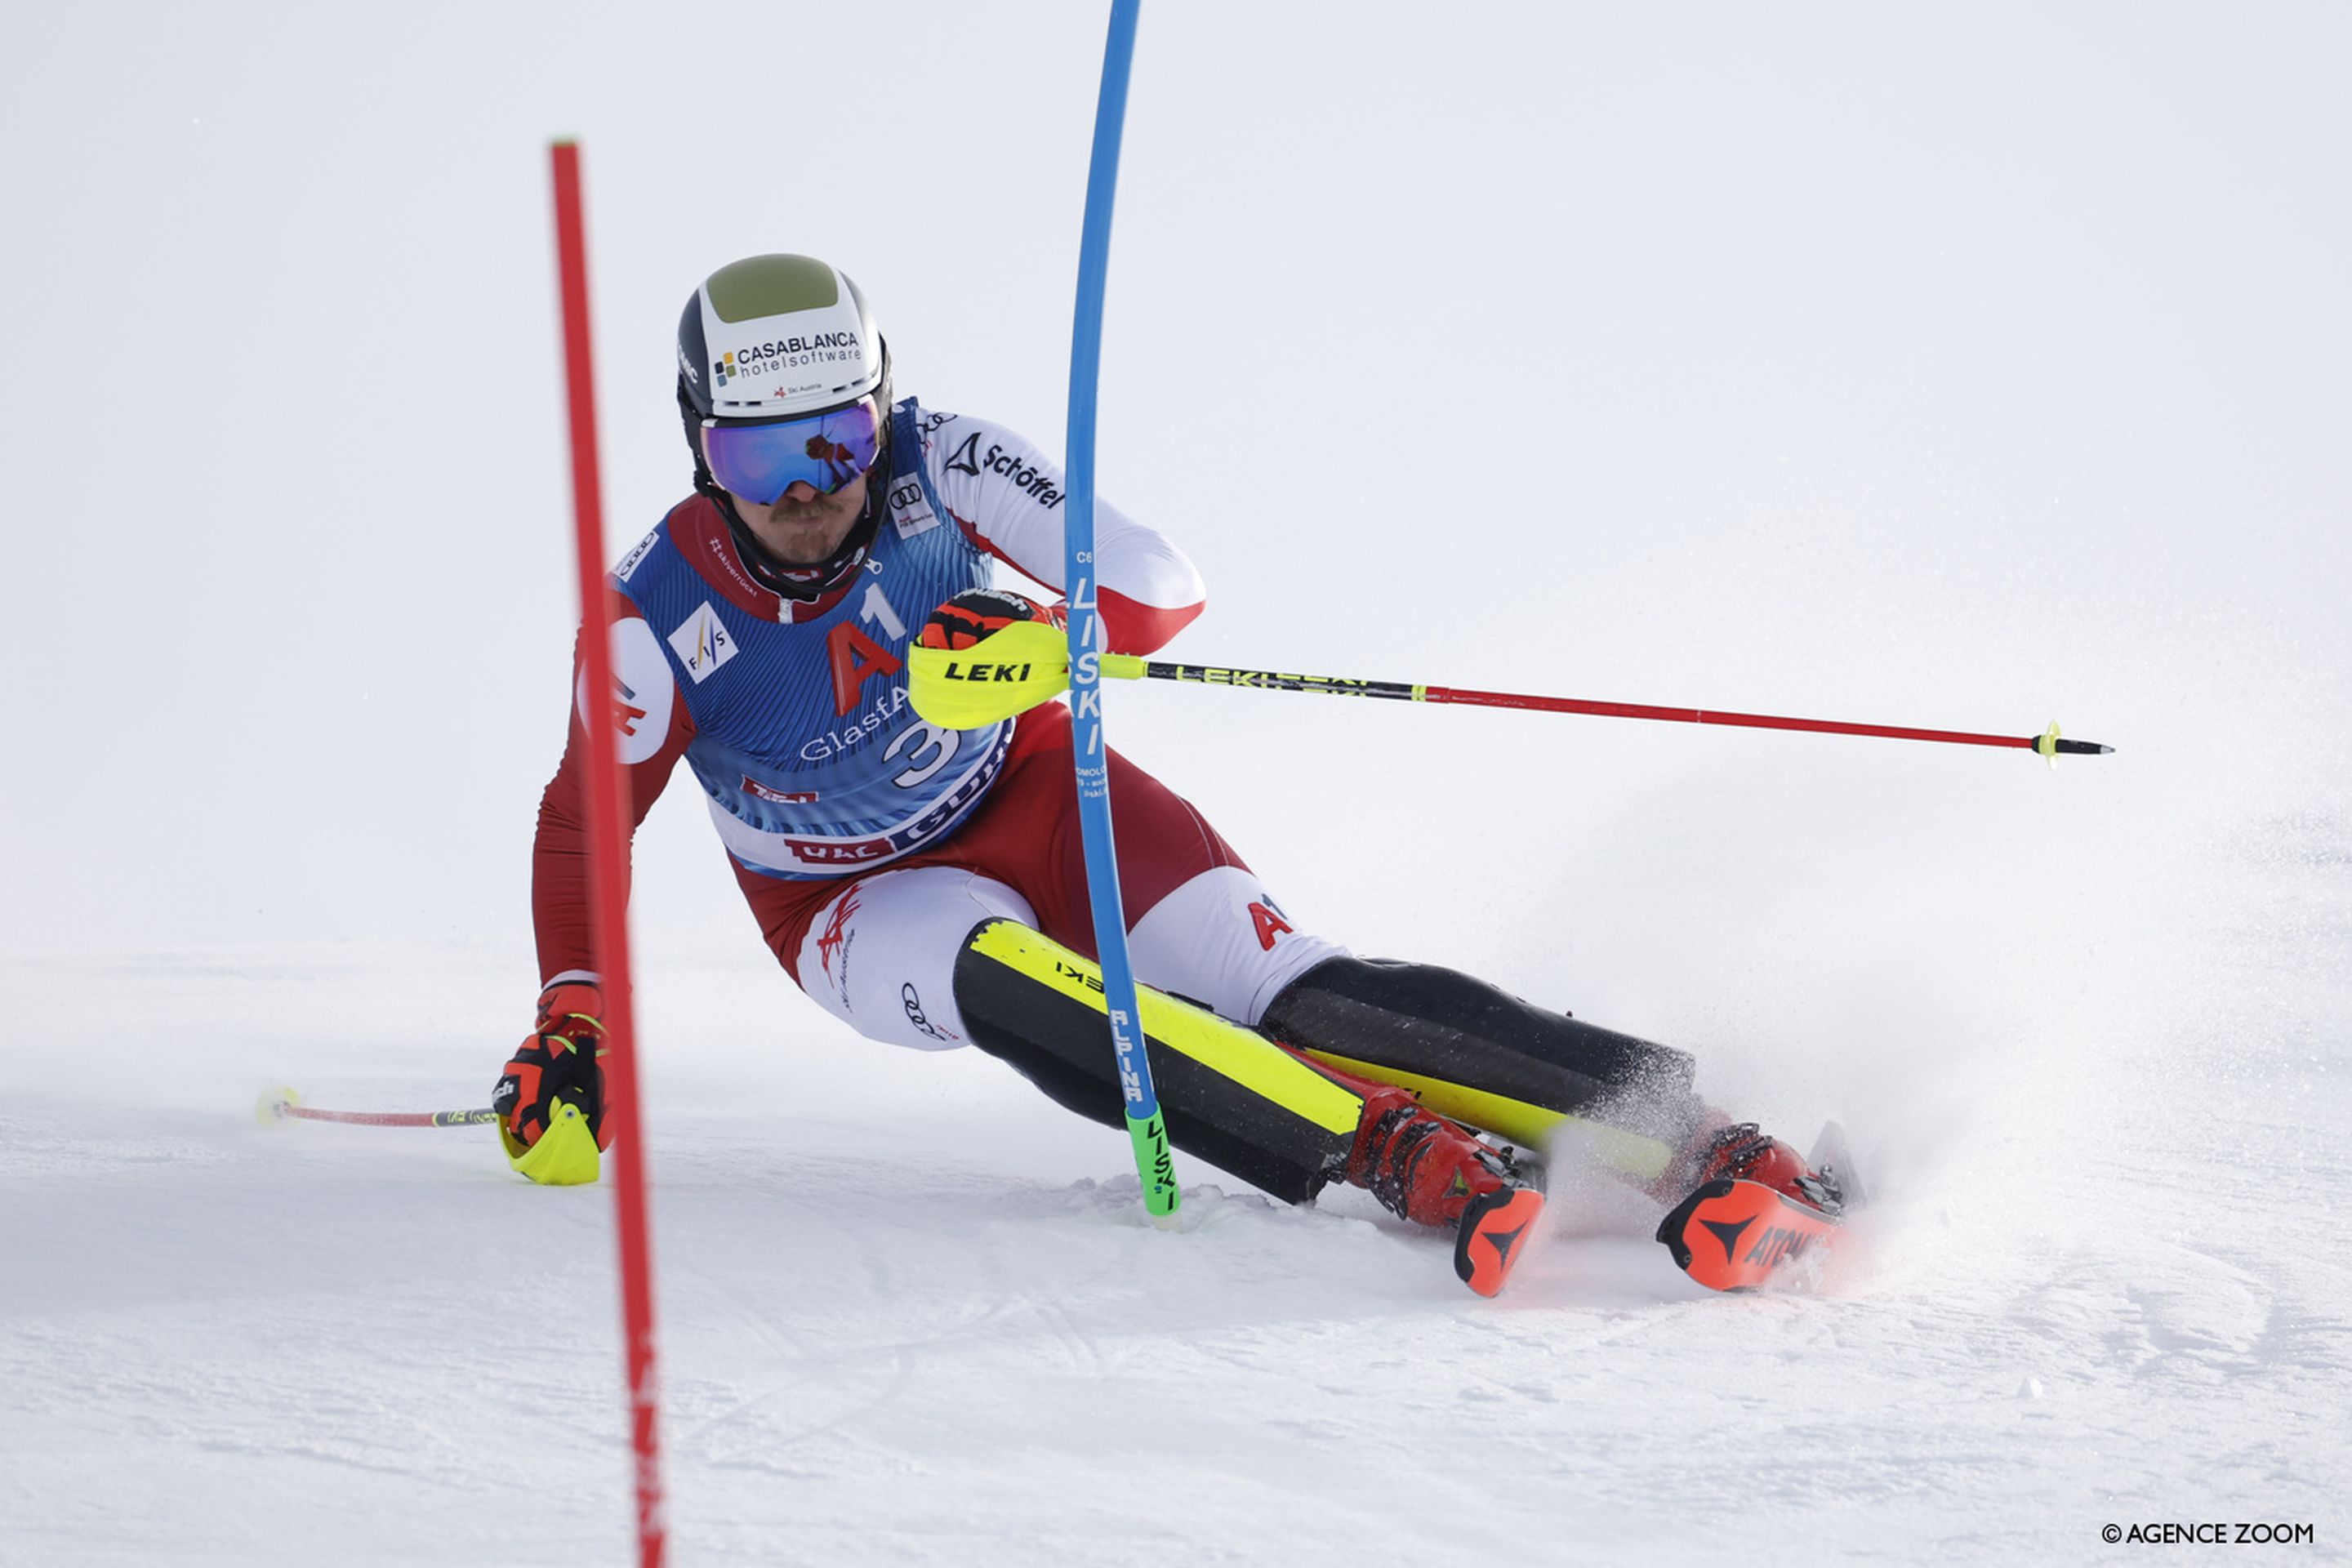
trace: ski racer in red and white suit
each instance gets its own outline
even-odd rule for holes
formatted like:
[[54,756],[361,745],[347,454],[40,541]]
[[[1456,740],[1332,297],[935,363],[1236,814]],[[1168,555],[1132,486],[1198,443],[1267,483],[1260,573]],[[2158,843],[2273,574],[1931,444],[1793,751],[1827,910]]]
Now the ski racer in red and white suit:
[[[869,1038],[927,1050],[966,1043],[950,978],[962,940],[983,917],[1011,918],[1091,956],[1093,929],[1074,802],[1067,708],[1051,703],[989,730],[945,731],[919,719],[907,700],[906,647],[934,605],[988,582],[994,561],[1057,589],[1062,568],[1061,474],[1020,436],[989,423],[908,405],[892,423],[916,434],[922,478],[898,481],[863,569],[817,600],[788,600],[754,580],[714,500],[700,494],[678,504],[614,573],[614,660],[632,709],[622,742],[633,822],[642,820],[684,755],[702,784],[714,822],[769,945],[810,996]],[[1247,1025],[1292,978],[1341,949],[1292,927],[1267,889],[1197,811],[1114,752],[1112,768],[1122,893],[1138,981],[1192,998]],[[543,984],[592,973],[582,772],[587,753],[576,685],[570,745],[542,803],[535,850],[534,910]],[[1205,593],[1192,564],[1163,537],[1098,504],[1097,527],[1103,616],[1114,651],[1150,654],[1202,612]]]
[[[856,284],[814,258],[747,258],[707,278],[680,320],[677,395],[697,486],[614,569],[607,613],[633,826],[686,760],[770,948],[809,996],[866,1037],[923,1050],[973,1045],[1005,1060],[1061,1104],[1117,1127],[1125,1106],[1099,1013],[1086,1010],[1095,950],[1066,708],[1057,702],[964,731],[926,721],[909,704],[908,646],[951,647],[1054,610],[989,588],[997,562],[1058,593],[1063,557],[1061,471],[1003,426],[891,400],[888,351]],[[1596,1128],[1618,1169],[1664,1198],[1734,1175],[1833,1208],[1834,1194],[1786,1147],[1701,1105],[1684,1054],[1585,1024],[1436,966],[1360,959],[1297,922],[1197,810],[1113,751],[1108,777],[1135,977],[1171,1000],[1145,999],[1146,1042],[1172,1144],[1289,1201],[1306,1202],[1332,1179],[1366,1187],[1402,1218],[1456,1230],[1455,1269],[1476,1290],[1498,1289],[1542,1201],[1537,1168],[1479,1135],[1473,1121],[1526,1142],[1573,1121]],[[532,891],[542,988],[538,1020],[493,1094],[510,1160],[536,1182],[593,1180],[602,1126],[601,1003],[590,931],[582,774],[597,704],[576,679],[569,745],[540,810]],[[1200,575],[1171,542],[1106,505],[1097,507],[1096,584],[1111,652],[1153,653],[1202,612]]]

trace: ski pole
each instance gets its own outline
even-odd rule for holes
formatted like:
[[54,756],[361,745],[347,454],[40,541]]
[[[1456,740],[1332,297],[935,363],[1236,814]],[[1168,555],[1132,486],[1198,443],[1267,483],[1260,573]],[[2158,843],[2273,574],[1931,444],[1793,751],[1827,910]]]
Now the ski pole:
[[[1152,660],[1129,655],[1103,654],[1098,657],[1099,674],[1107,679],[1165,680],[1198,684],[1738,727],[1844,734],[2029,750],[2046,758],[2111,753],[2113,746],[2063,738],[2054,721],[2042,733],[2017,736],[1473,689],[1403,682],[1304,675]],[[971,729],[1012,716],[1059,695],[1069,684],[1069,664],[1058,633],[1041,623],[1005,626],[972,647],[953,651],[916,647],[909,654],[910,698],[919,715],[932,723]]]
[[376,1126],[417,1127],[445,1127],[496,1124],[499,1112],[489,1108],[434,1111],[403,1112],[351,1111],[318,1109],[301,1105],[299,1092],[290,1088],[281,1087],[265,1092],[256,1104],[257,1117],[264,1125],[278,1125],[289,1119]]
[[1103,658],[1106,676],[1369,697],[1422,702],[1526,710],[1677,722],[1844,734],[2032,750],[2043,756],[2111,753],[2115,748],[2096,742],[2063,739],[2054,721],[2040,735],[2012,736],[1696,709],[1489,691],[1396,682],[1307,676],[1157,661],[1116,655]]

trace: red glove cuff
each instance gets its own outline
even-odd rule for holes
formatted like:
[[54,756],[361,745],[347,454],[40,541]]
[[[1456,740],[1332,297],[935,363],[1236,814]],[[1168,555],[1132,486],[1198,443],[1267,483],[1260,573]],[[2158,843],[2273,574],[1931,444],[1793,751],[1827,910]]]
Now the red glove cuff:
[[539,998],[536,1033],[576,1039],[593,1037],[600,1041],[604,1038],[601,988],[592,982],[568,981],[547,986]]

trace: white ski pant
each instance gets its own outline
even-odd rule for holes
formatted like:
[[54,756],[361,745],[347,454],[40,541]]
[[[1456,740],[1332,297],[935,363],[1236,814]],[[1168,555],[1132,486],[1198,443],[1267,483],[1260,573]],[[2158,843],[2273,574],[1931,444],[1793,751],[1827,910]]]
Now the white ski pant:
[[[822,908],[797,952],[797,973],[808,995],[867,1038],[918,1049],[945,1049],[968,1043],[951,985],[957,958],[972,929],[983,921],[1003,917],[1035,928],[1040,922],[1027,900],[1003,882],[961,868],[932,866],[859,879]],[[1255,874],[1239,866],[1219,866],[1191,877],[1152,905],[1129,929],[1130,959],[1138,983],[1192,1000],[1233,1021],[1253,1026],[1274,997],[1306,970],[1347,951],[1326,938],[1296,931]]]

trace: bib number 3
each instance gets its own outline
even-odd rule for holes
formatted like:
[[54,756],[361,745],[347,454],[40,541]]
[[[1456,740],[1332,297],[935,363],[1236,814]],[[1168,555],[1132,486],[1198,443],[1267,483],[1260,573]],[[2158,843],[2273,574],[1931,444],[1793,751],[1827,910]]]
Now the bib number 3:
[[906,762],[908,766],[891,778],[892,784],[902,789],[917,788],[933,777],[952,760],[961,744],[961,732],[918,721],[896,735],[883,754],[887,762]]

